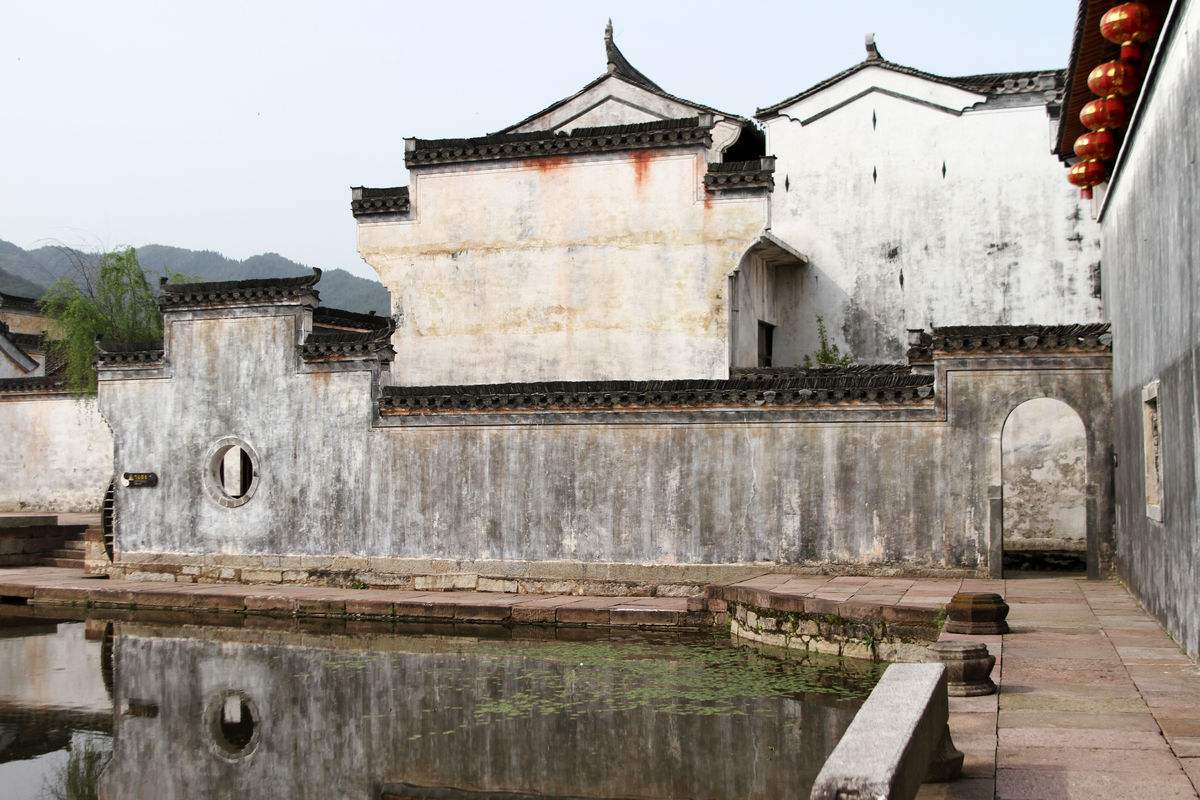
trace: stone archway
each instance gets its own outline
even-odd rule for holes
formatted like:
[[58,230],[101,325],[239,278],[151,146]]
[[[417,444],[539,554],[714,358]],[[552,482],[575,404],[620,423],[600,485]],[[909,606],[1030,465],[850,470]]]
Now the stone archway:
[[1060,565],[1068,568],[1085,565],[1087,557],[1087,496],[1088,478],[1087,435],[1083,421],[1073,408],[1060,400],[1042,397],[1024,401],[1009,414],[1002,432],[1003,525],[1002,544],[1005,561],[1037,562],[1044,566]]

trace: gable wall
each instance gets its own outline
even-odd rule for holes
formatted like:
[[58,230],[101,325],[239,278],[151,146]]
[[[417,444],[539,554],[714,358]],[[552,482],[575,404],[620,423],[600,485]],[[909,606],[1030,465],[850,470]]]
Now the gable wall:
[[408,385],[567,380],[699,378],[728,377],[727,276],[766,225],[766,197],[713,198],[702,191],[705,151],[695,148],[650,150],[576,157],[422,168],[412,172],[410,219],[358,223],[360,255],[378,272],[402,318],[393,339],[398,355],[392,371],[397,383]]
[[695,116],[699,111],[696,107],[668,99],[622,80],[610,77],[575,97],[570,99],[562,105],[515,128],[513,132],[527,132],[547,130],[560,130],[567,131],[580,127],[619,125]]
[[[862,361],[901,361],[906,347],[905,329],[958,324],[1076,323],[1101,320],[1101,302],[1092,296],[1091,266],[1099,261],[1098,229],[1064,177],[1063,166],[1049,153],[1054,124],[1041,104],[953,113],[944,108],[983,97],[882,70],[866,70],[767,121],[768,151],[778,158],[772,204],[772,232],[811,258],[801,293],[805,299],[798,313],[806,323],[802,352],[816,350],[816,314],[823,315],[834,340]],[[874,81],[914,100],[876,92],[851,100]],[[813,115],[849,100],[846,104],[814,120]]]

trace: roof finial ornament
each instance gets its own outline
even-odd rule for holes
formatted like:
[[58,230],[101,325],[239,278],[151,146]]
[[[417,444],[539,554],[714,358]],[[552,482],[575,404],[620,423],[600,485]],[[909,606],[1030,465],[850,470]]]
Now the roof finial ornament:
[[632,83],[661,93],[662,89],[630,64],[615,43],[613,35],[613,28],[611,19],[609,19],[605,31],[605,44],[607,67],[606,71],[608,75],[613,75]]
[[872,32],[866,34],[865,39],[865,46],[867,54],[867,61],[879,61],[884,60],[877,47],[875,40],[875,34]]
[[606,54],[607,68],[607,73],[612,74],[616,72],[618,67],[614,56],[615,46],[613,35],[613,27],[611,18],[609,18],[605,29],[604,38]]

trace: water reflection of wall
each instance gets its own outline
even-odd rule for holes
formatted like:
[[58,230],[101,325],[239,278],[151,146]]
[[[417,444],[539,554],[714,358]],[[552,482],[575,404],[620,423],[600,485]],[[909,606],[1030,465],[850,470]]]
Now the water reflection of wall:
[[107,714],[112,707],[103,679],[101,641],[86,641],[84,623],[57,623],[53,620],[30,620],[21,622],[9,620],[0,629],[0,676],[20,676],[15,680],[0,680],[0,708],[19,708],[30,710],[67,709]]
[[[116,723],[114,758],[104,779],[107,798],[136,796],[152,783],[157,798],[214,797],[376,797],[381,787],[402,783],[469,790],[616,798],[719,797],[775,798],[803,793],[853,715],[855,705],[822,697],[806,702],[780,697],[750,701],[739,715],[678,715],[643,707],[606,709],[572,716],[569,712],[476,721],[476,711],[498,698],[526,698],[530,682],[547,681],[566,688],[569,698],[582,677],[602,694],[621,694],[619,675],[582,674],[570,660],[532,660],[532,643],[507,642],[501,647],[466,639],[388,637],[370,653],[303,644],[160,637],[126,625],[119,629],[116,651],[116,693],[120,707],[157,705],[156,715],[121,716]],[[231,690],[245,694],[257,718],[255,737],[243,757],[234,758],[215,744],[212,725],[215,704]],[[228,638],[264,637],[259,632],[231,631]]]

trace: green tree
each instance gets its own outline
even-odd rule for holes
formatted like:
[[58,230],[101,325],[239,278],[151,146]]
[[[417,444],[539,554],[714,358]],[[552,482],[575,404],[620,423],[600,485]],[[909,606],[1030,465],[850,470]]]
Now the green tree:
[[825,367],[844,367],[853,365],[853,358],[851,354],[842,354],[836,344],[830,342],[826,326],[822,316],[818,315],[816,318],[818,331],[819,349],[811,355],[805,355],[803,359],[804,368]]
[[139,345],[162,339],[162,323],[156,297],[140,266],[133,247],[101,254],[98,259],[73,251],[72,264],[76,273],[75,279],[61,278],[49,288],[40,301],[43,311],[61,327],[61,338],[50,344],[51,354],[63,363],[67,388],[78,395],[94,394],[96,390],[96,359],[99,339],[106,347],[134,348]]

